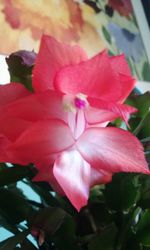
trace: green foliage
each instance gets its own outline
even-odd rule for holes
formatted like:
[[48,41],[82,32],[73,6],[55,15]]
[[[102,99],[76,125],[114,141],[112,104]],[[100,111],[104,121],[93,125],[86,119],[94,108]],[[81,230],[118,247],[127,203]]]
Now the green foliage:
[[[69,211],[69,202],[58,196],[53,196],[51,192],[51,188],[41,183],[33,183],[30,179],[33,174],[33,167],[28,167],[25,172],[18,171],[17,178],[12,172],[20,166],[14,166],[10,168],[6,166],[2,166],[1,173],[4,173],[4,181],[1,175],[0,202],[1,225],[15,235],[0,243],[0,250],[17,249],[29,249],[34,250],[38,249],[77,250],[114,250],[128,250],[133,249],[140,250],[149,249],[150,245],[150,181],[148,176],[131,174],[118,174],[114,175],[112,182],[104,186],[96,186],[91,192],[88,206],[84,208],[78,214],[72,207]],[[26,178],[26,183],[38,194],[41,199],[41,203],[35,202],[30,198],[26,197],[15,184],[18,180]],[[39,246],[35,246],[32,241],[26,238],[28,234],[33,234]],[[22,229],[20,222],[26,221],[25,225]],[[10,171],[12,174],[12,182],[10,175]],[[43,245],[41,249],[39,243]],[[7,177],[8,172],[8,181]]]
[[150,238],[149,234],[150,230],[150,210],[148,209],[144,211],[143,212],[140,219],[139,223],[137,224],[137,228],[136,235],[138,239],[144,246],[149,246],[150,248]]
[[117,234],[117,229],[115,225],[116,224],[113,224],[111,225],[107,228],[103,229],[102,233],[101,231],[94,236],[91,240],[88,246],[88,250],[97,250],[97,247],[100,250],[113,250],[114,248],[115,239]]
[[140,185],[138,181],[138,176],[137,176],[130,174],[125,174],[121,173],[121,174],[114,175],[113,180],[112,182],[107,185],[106,186],[105,192],[106,202],[110,209],[120,211],[124,211],[128,210],[135,205],[139,197],[140,193]]
[[129,104],[137,108],[138,111],[136,115],[131,119],[130,118],[130,122],[131,132],[132,130],[134,134],[139,136],[139,138],[145,138],[150,136],[150,92],[146,92],[145,94],[139,95],[133,95],[128,98],[128,104]]
[[143,79],[146,81],[150,81],[149,67],[150,66],[148,62],[145,62],[143,67],[142,76],[143,74]]

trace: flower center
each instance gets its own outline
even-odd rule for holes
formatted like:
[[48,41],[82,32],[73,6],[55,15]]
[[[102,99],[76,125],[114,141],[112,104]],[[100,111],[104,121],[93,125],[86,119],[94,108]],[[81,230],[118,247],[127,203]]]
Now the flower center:
[[84,95],[80,93],[77,95],[76,96],[74,99],[74,104],[77,109],[81,109],[85,108],[88,104],[88,102],[86,98],[87,98],[86,95]]
[[87,96],[81,93],[77,94],[76,96],[70,95],[65,95],[63,98],[63,105],[64,111],[68,111],[75,112],[78,110],[86,108],[89,104],[87,100]]

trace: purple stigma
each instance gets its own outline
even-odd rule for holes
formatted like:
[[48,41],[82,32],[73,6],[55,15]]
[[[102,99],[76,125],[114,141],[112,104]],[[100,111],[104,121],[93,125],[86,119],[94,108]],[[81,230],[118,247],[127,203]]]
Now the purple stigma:
[[87,104],[86,101],[77,97],[76,97],[74,101],[76,107],[79,109],[85,108],[86,104]]

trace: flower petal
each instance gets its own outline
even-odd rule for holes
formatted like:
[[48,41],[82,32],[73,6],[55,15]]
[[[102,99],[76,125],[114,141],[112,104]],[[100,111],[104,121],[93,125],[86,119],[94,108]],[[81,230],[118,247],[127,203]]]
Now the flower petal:
[[26,130],[30,127],[31,127],[33,123],[29,121],[24,120],[16,117],[11,117],[13,116],[6,114],[8,113],[4,114],[3,113],[2,111],[0,118],[0,129],[1,133],[3,133],[10,141],[14,141],[15,140]]
[[74,140],[73,138],[70,130],[66,124],[59,120],[44,120],[36,123],[30,128],[21,135],[11,147],[10,149],[16,157],[17,160],[18,158],[22,161],[28,163],[35,163],[48,156],[48,155],[57,153],[70,147],[74,144]]
[[124,74],[124,75],[132,77],[131,76],[131,72],[129,67],[125,58],[125,55],[124,54],[120,54],[122,55],[112,56],[110,58],[110,62],[113,70],[120,74]]
[[61,119],[65,121],[67,121],[67,113],[63,111],[62,97],[59,95],[54,91],[48,91],[50,90],[40,93],[33,94],[25,98],[23,98],[9,105],[5,108],[5,111],[9,112],[10,115],[14,116],[31,121],[36,121],[44,119],[51,119],[56,118]]
[[84,206],[87,204],[88,197],[89,195],[90,181],[90,177],[91,169],[89,164],[85,161],[84,160],[78,152],[79,151],[67,151],[60,154],[60,155],[56,160],[56,161],[54,165],[54,175],[56,178],[59,184],[72,204],[78,211]]
[[118,172],[137,172],[141,173],[150,174],[150,172],[148,169],[147,163],[145,159],[142,146],[135,136],[128,132],[118,128],[108,127],[104,128],[90,128],[85,131],[78,140],[77,147],[80,152],[86,161],[90,163],[92,167],[96,168],[98,170],[102,169],[109,172],[113,173]]
[[0,85],[0,106],[2,106],[12,102],[20,98],[27,96],[31,94],[32,93],[28,91],[22,84],[18,83],[9,83],[5,85]]
[[38,92],[47,90],[48,89],[53,89],[53,82],[56,74],[63,66],[70,65],[78,63],[87,59],[86,53],[77,45],[73,46],[70,46],[63,43],[57,41],[53,38],[49,36],[45,35],[43,35],[40,47],[39,52],[36,59],[35,66],[33,72],[33,84],[34,90]]
[[135,86],[136,80],[132,77],[130,69],[128,65],[125,57],[123,53],[122,55],[114,56],[110,57],[110,62],[113,70],[119,75],[121,86],[121,93],[119,102],[123,102],[126,98],[131,92]]
[[12,143],[8,140],[8,138],[2,134],[0,134],[0,162],[10,162],[10,158],[6,151],[7,147]]
[[84,112],[83,110],[78,110],[75,112],[68,112],[68,124],[70,128],[75,139],[76,139],[82,134],[85,129],[86,125],[86,122]]
[[126,99],[133,89],[135,87],[136,81],[135,79],[130,77],[131,76],[122,75],[124,74],[119,74],[120,82],[122,83],[122,87],[120,97],[118,101],[121,103],[124,102],[125,98]]
[[80,93],[84,94],[88,96],[100,98],[104,100],[114,101],[118,99],[120,95],[121,87],[120,81],[118,76],[112,69],[109,58],[105,51],[101,53],[100,53],[91,59],[87,61],[79,63],[79,64],[72,66],[65,67],[61,70],[60,70],[56,76],[55,81],[55,86],[57,90],[63,93],[76,95],[76,94]]
[[86,110],[85,108],[85,116],[87,121],[89,125],[94,125],[106,122],[109,122],[117,118],[119,116],[115,113],[112,113],[114,112],[101,108],[103,109],[100,109],[89,106]]
[[103,184],[105,184],[111,181],[112,179],[112,174],[103,170],[98,171],[97,169],[91,168],[91,172],[90,185],[92,187],[96,185]]
[[[44,181],[49,182],[49,183],[53,189],[55,191],[60,195],[65,195],[64,192],[58,183],[53,173],[53,164],[51,164],[48,162],[48,158],[47,158],[45,163],[45,159],[36,164],[36,167],[39,171],[36,176],[31,180],[34,181]],[[50,160],[51,162],[51,159]]]
[[[89,97],[88,100],[91,106],[101,110],[101,109],[109,112],[110,113],[103,113],[101,119],[102,119],[101,122],[105,122],[107,120],[103,120],[110,116],[110,121],[118,117],[121,117],[127,124],[128,122],[128,120],[131,113],[138,112],[136,111],[138,110],[133,107],[125,104],[121,104],[113,102],[104,101],[100,99],[92,98]],[[90,112],[89,114],[89,119],[90,117]],[[87,119],[88,121],[88,117],[87,115]]]

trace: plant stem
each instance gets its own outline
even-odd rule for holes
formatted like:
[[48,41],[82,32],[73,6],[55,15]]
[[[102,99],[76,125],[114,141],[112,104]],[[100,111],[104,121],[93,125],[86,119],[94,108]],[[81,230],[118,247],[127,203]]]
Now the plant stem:
[[146,125],[146,122],[148,122],[150,118],[149,115],[150,117],[150,109],[148,109],[148,110],[143,118],[140,122],[139,124],[133,132],[134,135],[137,135],[140,131],[142,128],[145,123]]

